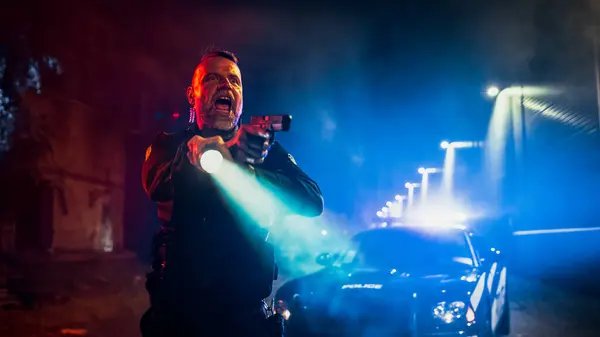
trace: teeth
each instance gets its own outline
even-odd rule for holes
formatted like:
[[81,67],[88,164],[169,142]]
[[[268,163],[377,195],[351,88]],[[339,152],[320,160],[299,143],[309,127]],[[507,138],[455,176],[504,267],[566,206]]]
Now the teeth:
[[222,96],[217,99],[226,100],[230,101],[231,100],[230,97],[226,96]]

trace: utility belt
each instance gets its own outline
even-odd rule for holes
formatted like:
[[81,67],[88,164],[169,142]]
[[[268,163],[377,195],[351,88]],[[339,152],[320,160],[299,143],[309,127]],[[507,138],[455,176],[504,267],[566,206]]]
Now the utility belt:
[[[152,251],[153,257],[152,270],[147,276],[146,286],[153,306],[166,305],[180,297],[184,298],[189,297],[185,289],[198,294],[202,297],[206,297],[205,291],[210,295],[218,294],[228,298],[234,298],[240,300],[246,299],[250,302],[259,301],[270,296],[273,288],[273,282],[278,276],[278,269],[275,261],[274,246],[266,240],[268,232],[257,233],[249,236],[247,247],[236,247],[244,250],[229,254],[223,251],[215,253],[209,250],[199,248],[200,261],[196,261],[187,254],[182,254],[182,248],[175,229],[163,225],[154,237]],[[189,242],[186,249],[191,250]],[[178,291],[184,293],[177,296]]]

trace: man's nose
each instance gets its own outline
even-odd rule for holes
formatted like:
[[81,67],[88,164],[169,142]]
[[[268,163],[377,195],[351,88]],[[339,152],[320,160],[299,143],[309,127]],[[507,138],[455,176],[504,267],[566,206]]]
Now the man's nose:
[[232,91],[232,87],[227,83],[222,83],[224,84],[219,84],[216,90],[216,92],[217,92],[228,91],[226,92]]
[[232,87],[231,84],[230,80],[226,78],[222,78],[219,82],[218,90],[219,89],[230,89]]

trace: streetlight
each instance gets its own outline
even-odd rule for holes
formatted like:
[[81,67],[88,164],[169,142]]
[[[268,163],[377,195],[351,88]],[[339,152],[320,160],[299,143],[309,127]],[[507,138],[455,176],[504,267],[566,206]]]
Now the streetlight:
[[436,168],[427,168],[421,167],[418,169],[418,173],[421,174],[429,174],[438,173],[442,172],[442,169]]
[[401,195],[397,195],[394,197],[394,201],[387,201],[385,206],[381,208],[381,210],[376,213],[378,218],[387,218],[391,217],[393,218],[397,218],[401,217],[404,209],[404,205],[403,202],[406,197]]
[[407,204],[408,208],[409,208],[413,205],[414,199],[414,189],[419,187],[422,186],[418,183],[414,183],[406,182],[404,187],[408,189]]
[[[380,218],[381,217],[385,218],[389,217],[389,207],[385,206],[387,207],[382,207],[380,212],[381,212]],[[379,211],[378,214],[379,216]]]
[[[521,201],[512,201],[523,197],[523,190],[527,182],[526,176],[527,156],[527,130],[526,107],[526,96],[528,104],[532,97],[551,95],[557,93],[555,89],[549,87],[527,86],[520,84],[506,87],[501,90],[496,97],[492,115],[488,128],[485,154],[488,173],[487,174],[491,182],[495,197],[503,197],[499,201],[504,204]],[[512,166],[506,165],[508,154],[512,155],[515,162],[516,179],[501,179],[505,174],[505,170],[513,170]],[[512,189],[513,193],[498,194],[503,189],[505,184],[517,184]],[[508,152],[507,144],[510,144],[510,152]],[[528,109],[537,110],[528,105]]]
[[453,177],[455,165],[456,149],[483,147],[484,142],[480,141],[455,141],[451,142],[445,141],[440,142],[440,147],[446,151],[445,155],[443,173],[443,185],[444,191],[449,197],[451,196],[453,181]]
[[442,172],[443,170],[435,168],[429,168],[421,167],[418,169],[418,173],[422,175],[421,186],[421,203],[423,204],[425,201],[427,197],[428,188],[429,180],[429,175]]
[[496,86],[491,86],[487,88],[486,92],[487,96],[491,98],[495,98],[500,93],[500,89]]
[[440,147],[445,150],[452,148],[456,149],[471,148],[476,148],[485,146],[483,141],[454,141],[452,142],[444,141],[440,143]]
[[394,202],[388,202],[389,205],[390,215],[393,218],[398,218],[402,217],[404,209],[404,205],[403,200],[404,202],[405,197],[400,195],[396,195],[395,200]]

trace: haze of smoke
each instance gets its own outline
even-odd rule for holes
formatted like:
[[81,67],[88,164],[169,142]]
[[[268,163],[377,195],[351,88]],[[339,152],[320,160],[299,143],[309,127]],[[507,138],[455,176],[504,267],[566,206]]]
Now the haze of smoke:
[[593,30],[593,23],[598,22],[599,0],[572,1],[540,0],[532,0],[515,3],[505,2],[487,6],[480,17],[475,35],[480,51],[491,66],[490,73],[501,74],[501,80],[509,82],[543,81],[577,83],[589,82],[593,71],[592,64],[591,34]]

